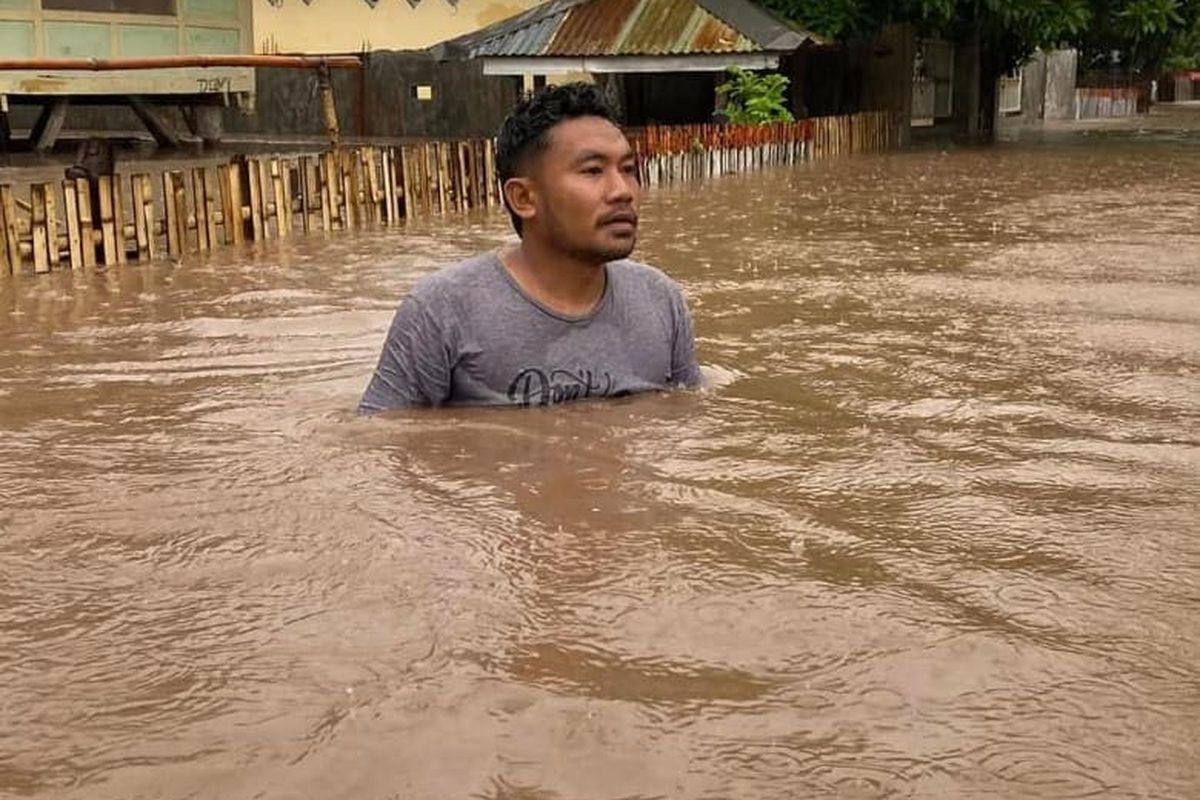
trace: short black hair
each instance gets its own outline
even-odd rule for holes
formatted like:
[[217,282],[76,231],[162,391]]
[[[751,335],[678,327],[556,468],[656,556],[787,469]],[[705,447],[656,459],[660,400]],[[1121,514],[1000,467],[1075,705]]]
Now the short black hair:
[[[619,126],[619,122],[615,111],[605,99],[600,89],[591,83],[577,82],[548,86],[522,99],[502,123],[497,137],[496,154],[497,177],[502,187],[506,181],[517,175],[528,157],[547,146],[547,132],[563,121],[583,117],[599,117]],[[509,210],[513,225],[519,236],[522,232],[521,219]]]

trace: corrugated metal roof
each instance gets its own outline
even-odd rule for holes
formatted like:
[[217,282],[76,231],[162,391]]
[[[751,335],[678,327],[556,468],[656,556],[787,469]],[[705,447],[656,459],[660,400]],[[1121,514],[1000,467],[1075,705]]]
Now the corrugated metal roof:
[[776,17],[749,0],[553,0],[517,16],[446,43],[436,48],[446,54],[465,51],[470,57],[516,56],[521,57],[551,56],[672,55],[738,52],[789,52],[806,43],[823,44],[820,38]]
[[571,56],[590,56],[607,54],[611,52],[630,15],[637,7],[641,0],[608,0],[604,2],[587,2],[573,9],[544,53],[546,55]]
[[686,26],[696,7],[693,0],[644,0],[629,30],[617,47],[617,53],[625,55],[658,55],[673,52],[688,52],[686,44],[678,50],[674,49],[675,43]]
[[529,24],[502,35],[487,39],[471,51],[471,57],[490,56],[522,56],[534,53],[541,53],[554,36],[568,13],[564,11],[534,20]]

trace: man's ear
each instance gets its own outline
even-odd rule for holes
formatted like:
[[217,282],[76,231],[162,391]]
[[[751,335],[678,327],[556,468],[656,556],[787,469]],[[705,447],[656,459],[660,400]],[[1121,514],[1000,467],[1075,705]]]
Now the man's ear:
[[528,177],[514,177],[509,179],[503,184],[502,189],[507,206],[510,211],[523,221],[528,221],[536,217],[536,191]]

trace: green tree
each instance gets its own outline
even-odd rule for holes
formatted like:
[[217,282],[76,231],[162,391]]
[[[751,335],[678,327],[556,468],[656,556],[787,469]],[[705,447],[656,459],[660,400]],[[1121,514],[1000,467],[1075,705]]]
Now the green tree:
[[1001,48],[999,60],[1015,64],[1038,47],[1064,44],[1078,47],[1088,56],[1106,57],[1114,50],[1121,54],[1124,66],[1137,70],[1152,70],[1162,66],[1177,39],[1192,29],[1200,15],[1200,0],[762,0],[767,6],[821,34],[840,39],[874,32],[890,22],[911,23],[924,34],[957,36],[976,31],[985,46]]

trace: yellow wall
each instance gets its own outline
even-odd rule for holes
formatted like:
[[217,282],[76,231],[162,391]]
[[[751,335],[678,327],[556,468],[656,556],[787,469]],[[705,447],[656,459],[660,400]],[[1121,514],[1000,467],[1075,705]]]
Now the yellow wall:
[[422,0],[414,10],[406,0],[380,0],[373,9],[365,0],[314,0],[310,6],[299,0],[285,0],[277,7],[267,0],[253,0],[253,27],[256,52],[288,52],[319,53],[358,52],[364,49],[421,49],[475,30],[521,12],[538,4],[541,0],[459,0],[457,8],[445,0]]

